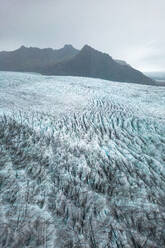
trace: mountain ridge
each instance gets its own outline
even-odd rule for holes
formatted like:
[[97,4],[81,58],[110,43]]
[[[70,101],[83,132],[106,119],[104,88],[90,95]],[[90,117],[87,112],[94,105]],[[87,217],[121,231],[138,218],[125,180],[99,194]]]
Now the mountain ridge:
[[22,46],[16,50],[8,52],[0,52],[0,70],[7,71],[37,72],[46,75],[73,76],[77,76],[97,78],[113,81],[127,82],[147,84],[154,84],[154,80],[148,77],[139,71],[135,69],[128,64],[124,61],[118,60],[113,59],[109,54],[101,52],[88,45],[83,46],[82,50],[75,49],[72,45],[68,44],[63,47],[64,48],[58,49],[46,48],[28,47]]
[[78,50],[74,48],[70,45],[65,45],[63,48],[59,49],[46,48],[28,47],[22,46],[16,50],[7,52],[5,51],[0,52],[0,70],[9,71],[9,70],[13,71],[30,72],[37,72],[42,73],[44,67],[49,65],[50,64],[55,64],[63,60],[71,57],[78,53]]
[[47,67],[44,74],[52,75],[71,76],[79,76],[86,77],[99,78],[107,80],[123,82],[143,83],[150,84],[154,84],[154,80],[151,79],[129,65],[125,63],[123,64],[117,62],[108,54],[100,52],[86,44],[80,51],[77,55],[73,56],[70,60],[64,61],[59,63],[54,66]]

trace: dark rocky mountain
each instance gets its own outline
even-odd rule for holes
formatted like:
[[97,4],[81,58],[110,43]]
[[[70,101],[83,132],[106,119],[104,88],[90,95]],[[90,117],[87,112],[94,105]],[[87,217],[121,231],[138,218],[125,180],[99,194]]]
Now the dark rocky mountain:
[[65,45],[64,47],[60,49],[54,50],[50,48],[40,49],[41,48],[30,47],[28,48],[24,46],[22,46],[18,49],[14,51],[8,52],[0,52],[0,70],[7,71],[13,71],[34,72],[38,72],[42,73],[45,67],[62,61],[70,58],[78,53],[80,51],[72,47],[71,45]]
[[80,51],[74,48],[70,45],[65,45],[62,49],[56,50],[49,48],[45,49],[33,48],[34,47],[27,48],[23,46],[17,50],[10,52],[0,52],[0,70],[9,71],[37,72],[48,75],[78,76],[86,77],[99,78],[108,80],[126,82],[141,83],[150,84],[154,84],[154,80],[151,79],[143,74],[139,71],[133,68],[125,62],[120,60],[115,60],[107,54],[98,51],[87,45],[84,46]]
[[129,65],[125,63],[116,61],[112,59],[112,57],[107,54],[98,51],[94,49],[87,45],[85,45],[79,53],[70,59],[59,63],[54,66],[47,67],[44,73],[51,75],[63,75],[89,77],[98,78],[115,81],[128,82],[141,83],[150,84],[154,84],[154,81],[140,72],[140,71],[136,70]]

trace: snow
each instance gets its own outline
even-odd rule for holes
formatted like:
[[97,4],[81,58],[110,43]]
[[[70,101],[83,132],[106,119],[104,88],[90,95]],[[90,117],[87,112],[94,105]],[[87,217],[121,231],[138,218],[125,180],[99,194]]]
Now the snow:
[[[165,242],[164,223],[165,210],[164,206],[165,168],[165,87],[152,86],[105,81],[100,79],[95,79],[75,77],[51,77],[27,73],[0,72],[0,223],[2,223],[0,245],[5,244],[5,247],[74,247],[77,243],[84,248],[93,247],[92,240],[99,248],[108,247],[135,247],[131,236],[141,248],[146,241],[146,247],[164,247]],[[5,236],[5,223],[11,231]]]
[[73,77],[55,77],[51,76],[49,77],[36,74],[17,73],[11,72],[12,73],[0,72],[0,107],[1,111],[10,111],[15,108],[31,109],[35,111],[41,111],[49,113],[62,113],[75,112],[81,110],[85,107],[90,107],[92,100],[104,99],[112,104],[120,104],[115,107],[120,108],[120,105],[130,107],[132,111],[140,112],[141,116],[147,116],[161,118],[165,118],[165,111],[164,107],[165,97],[165,92],[164,87],[150,86],[124,83],[112,82],[97,79]]

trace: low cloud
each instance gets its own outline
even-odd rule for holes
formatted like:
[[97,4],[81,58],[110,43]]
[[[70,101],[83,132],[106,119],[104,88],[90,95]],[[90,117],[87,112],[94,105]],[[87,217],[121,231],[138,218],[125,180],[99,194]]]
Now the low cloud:
[[165,5],[165,0],[160,0],[157,2],[154,0],[141,0],[137,1],[127,0],[123,1],[119,0],[114,1],[110,0],[104,0],[100,1],[92,0],[68,0],[70,1],[62,0],[32,0],[25,1],[19,0],[0,0],[0,50],[10,50],[15,49],[22,45],[31,46],[61,48],[64,44],[69,43],[80,49],[86,43],[94,47],[99,50],[104,51],[108,53],[115,58],[124,59],[137,68],[144,70],[153,69],[155,61],[155,68],[158,69],[165,67],[164,50],[165,33],[163,31],[165,24],[165,17],[164,13]]

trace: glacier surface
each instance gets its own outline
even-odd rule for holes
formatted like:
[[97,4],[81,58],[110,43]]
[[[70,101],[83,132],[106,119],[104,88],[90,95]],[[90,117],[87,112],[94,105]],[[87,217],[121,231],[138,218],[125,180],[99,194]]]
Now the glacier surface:
[[42,76],[38,74],[6,72],[0,72],[0,247],[37,247],[64,248],[81,247],[85,248],[148,247],[165,247],[165,88],[163,87],[113,82],[90,78]]

